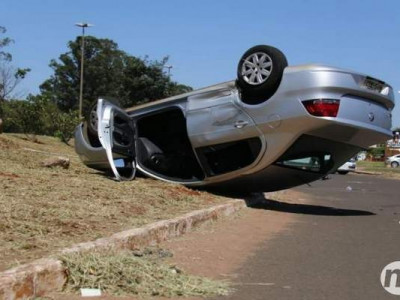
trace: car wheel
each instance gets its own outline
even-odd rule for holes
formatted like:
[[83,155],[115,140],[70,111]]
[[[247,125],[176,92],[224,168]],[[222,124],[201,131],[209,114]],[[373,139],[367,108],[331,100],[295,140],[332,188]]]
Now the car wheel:
[[345,175],[349,173],[348,171],[339,171],[337,172],[341,175]]
[[[92,104],[90,109],[86,115],[85,118],[86,121],[89,134],[94,135],[96,138],[98,134],[97,131],[98,126],[97,107],[97,100],[92,103]],[[107,98],[106,100],[111,103],[117,106],[121,106],[118,100],[113,99],[109,99]]]
[[399,163],[397,162],[392,162],[391,165],[392,168],[396,168],[399,167]]
[[284,54],[278,49],[270,46],[262,45],[258,45],[247,50],[240,59],[237,70],[237,84],[241,94],[241,99],[248,104],[258,104],[267,100],[275,93],[279,86],[281,81],[284,69],[288,66],[287,60]]

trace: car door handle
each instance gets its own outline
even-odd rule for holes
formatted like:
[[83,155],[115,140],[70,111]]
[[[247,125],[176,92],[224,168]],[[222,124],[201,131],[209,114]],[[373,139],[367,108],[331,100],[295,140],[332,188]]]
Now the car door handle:
[[237,120],[239,121],[236,121],[235,126],[234,124],[235,128],[236,128],[240,129],[248,125],[250,123],[247,121],[241,120]]

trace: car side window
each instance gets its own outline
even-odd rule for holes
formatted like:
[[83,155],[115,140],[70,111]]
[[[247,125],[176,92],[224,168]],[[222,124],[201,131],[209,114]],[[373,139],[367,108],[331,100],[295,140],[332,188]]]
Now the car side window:
[[308,156],[308,155],[301,157],[290,159],[279,161],[276,164],[288,167],[300,169],[306,171],[316,172],[320,172],[325,169],[325,167],[331,163],[331,155],[329,154],[322,155],[319,153],[315,154],[315,153]]

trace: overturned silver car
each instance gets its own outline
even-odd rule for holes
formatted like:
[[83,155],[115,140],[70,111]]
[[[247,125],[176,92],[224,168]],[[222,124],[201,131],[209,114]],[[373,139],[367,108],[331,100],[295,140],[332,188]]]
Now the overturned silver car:
[[317,65],[289,66],[283,53],[274,47],[260,45],[249,49],[239,61],[236,80],[212,86],[177,96],[124,110],[106,99],[100,99],[92,111],[88,121],[78,126],[75,135],[76,151],[86,166],[100,170],[112,170],[118,180],[132,179],[138,171],[146,176],[190,186],[204,186],[253,191],[270,191],[284,189],[316,180],[335,170],[359,151],[391,137],[391,112],[394,106],[394,96],[392,88],[383,81],[359,73],[332,67]]

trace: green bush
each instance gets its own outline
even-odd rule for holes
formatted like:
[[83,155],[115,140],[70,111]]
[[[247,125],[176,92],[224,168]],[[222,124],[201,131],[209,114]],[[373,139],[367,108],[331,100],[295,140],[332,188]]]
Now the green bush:
[[26,100],[13,100],[4,102],[2,108],[4,127],[4,132],[24,133],[31,139],[35,140],[35,135],[47,135],[59,137],[64,143],[68,143],[73,136],[74,129],[79,122],[78,111],[63,112],[59,110],[55,103],[47,97],[39,96],[31,96]]
[[37,108],[35,104],[29,101],[25,101],[13,100],[14,101],[5,102],[3,106],[4,121],[4,132],[17,132],[26,134],[29,138],[32,135],[41,134],[43,129],[43,125],[44,125],[40,116],[40,112]]
[[368,151],[368,154],[374,158],[379,158],[384,157],[385,152],[385,148],[383,147],[378,147],[374,148],[370,148]]
[[57,117],[57,129],[55,132],[55,136],[56,136],[63,142],[68,144],[69,140],[72,139],[74,132],[75,128],[79,122],[79,116],[78,111],[71,111],[67,113],[61,112],[60,112]]

